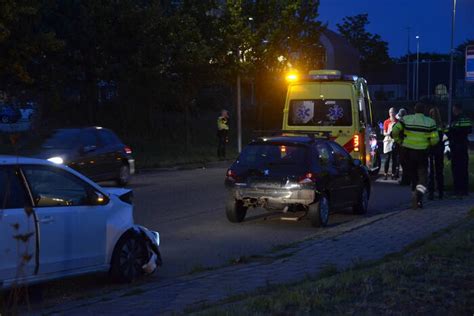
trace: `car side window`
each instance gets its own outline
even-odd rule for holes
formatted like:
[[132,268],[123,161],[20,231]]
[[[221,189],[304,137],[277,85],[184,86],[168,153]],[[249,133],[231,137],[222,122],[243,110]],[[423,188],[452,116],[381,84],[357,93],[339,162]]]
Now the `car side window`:
[[82,130],[80,138],[82,146],[86,147],[97,146],[97,139],[95,131],[91,130]]
[[319,161],[322,166],[327,165],[330,163],[331,159],[330,151],[327,145],[323,143],[317,143],[315,146],[317,152],[318,158]]
[[5,209],[13,209],[24,208],[27,203],[26,194],[25,190],[21,184],[20,180],[13,168],[9,166],[5,167],[0,167],[0,210]]
[[338,164],[348,164],[351,158],[352,157],[348,154],[346,150],[336,143],[332,142],[328,142],[328,143],[331,148],[331,153],[334,157],[334,161]]
[[64,170],[57,168],[46,166],[25,166],[23,169],[32,193],[35,203],[37,207],[72,206],[76,206],[91,205],[89,197],[89,193],[91,189],[87,183]]
[[100,129],[102,130],[98,130],[98,132],[99,138],[102,144],[107,145],[115,145],[120,144],[121,141],[118,138],[114,133],[108,130]]

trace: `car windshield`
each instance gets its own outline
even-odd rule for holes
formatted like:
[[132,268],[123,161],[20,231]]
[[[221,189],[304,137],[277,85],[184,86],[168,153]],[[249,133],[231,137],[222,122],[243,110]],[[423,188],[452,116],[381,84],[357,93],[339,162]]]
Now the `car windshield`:
[[74,148],[77,144],[78,139],[80,132],[78,129],[65,129],[63,130],[57,130],[52,133],[45,141],[42,145],[42,148],[49,149],[70,149]]
[[242,152],[238,160],[240,164],[247,166],[261,166],[294,165],[301,165],[305,164],[307,155],[307,148],[301,145],[287,144],[249,144]]
[[290,108],[288,122],[290,126],[352,126],[352,112],[351,101],[348,99],[325,99],[323,100],[292,100],[290,103]]

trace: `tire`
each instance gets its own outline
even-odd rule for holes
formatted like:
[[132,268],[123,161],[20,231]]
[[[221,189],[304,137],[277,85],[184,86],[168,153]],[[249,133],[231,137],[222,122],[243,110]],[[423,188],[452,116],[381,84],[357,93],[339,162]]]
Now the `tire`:
[[369,195],[368,189],[366,185],[364,185],[359,195],[357,203],[353,206],[353,213],[356,214],[366,214],[368,209]]
[[114,250],[111,263],[111,274],[114,279],[120,282],[125,282],[129,283],[134,281],[144,275],[144,272],[142,268],[149,260],[150,256],[148,248],[145,241],[141,237],[131,233],[126,233],[118,241]]
[[120,168],[119,171],[119,176],[117,180],[118,185],[121,186],[125,186],[129,183],[130,179],[130,168],[127,163],[123,163]]
[[230,222],[235,223],[239,223],[243,221],[246,215],[247,211],[248,208],[244,206],[242,201],[240,200],[231,199],[227,202],[226,207],[226,212],[227,218]]
[[9,123],[10,121],[8,117],[8,116],[5,115],[1,117],[1,122],[5,124]]
[[330,212],[329,201],[326,195],[321,195],[318,201],[308,206],[308,216],[312,226],[315,227],[323,227],[327,226],[328,221]]

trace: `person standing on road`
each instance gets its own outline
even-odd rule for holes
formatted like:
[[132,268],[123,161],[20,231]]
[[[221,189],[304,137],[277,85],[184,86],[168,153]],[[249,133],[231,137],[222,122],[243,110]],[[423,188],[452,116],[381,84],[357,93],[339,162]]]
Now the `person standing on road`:
[[229,115],[227,110],[222,110],[220,115],[217,120],[217,129],[218,145],[217,154],[219,159],[225,159],[226,153],[226,145],[228,141],[229,123],[228,124],[229,119]]
[[401,146],[401,154],[405,163],[410,179],[412,187],[412,209],[423,208],[423,197],[427,190],[426,186],[428,169],[428,151],[430,147],[436,145],[439,140],[436,124],[434,120],[424,115],[425,106],[422,102],[415,105],[415,114],[411,115],[407,115],[400,121],[393,126],[392,132],[392,136]]
[[391,132],[394,125],[397,122],[395,110],[393,107],[389,109],[389,117],[384,121],[383,128],[384,137],[383,144],[384,144],[383,149],[385,155],[384,172],[384,179],[387,180],[389,175],[388,173],[391,159],[392,161],[392,171],[391,175],[392,179],[398,178],[398,161],[396,153],[396,144],[391,136]]
[[454,188],[454,195],[467,196],[469,189],[469,180],[468,165],[469,161],[468,148],[468,136],[472,131],[472,124],[470,119],[463,114],[463,110],[461,104],[455,104],[453,107],[453,111],[454,119],[448,131],[448,136],[451,155],[451,161],[452,173]]
[[[406,185],[410,185],[410,182],[404,160],[401,158],[403,158],[401,154],[401,147],[399,143],[395,142],[397,145],[398,157],[399,162],[399,166],[401,166],[403,171],[401,175],[401,180],[400,178],[399,184],[404,186]],[[397,121],[403,120],[403,117],[407,115],[407,113],[406,109],[402,108],[401,108],[397,114],[396,117]],[[400,173],[400,169],[398,172]]]
[[429,110],[429,115],[436,123],[439,140],[438,144],[430,148],[429,155],[429,175],[428,186],[429,194],[428,199],[433,200],[434,196],[435,186],[437,188],[440,200],[443,199],[444,191],[444,146],[443,139],[444,135],[443,128],[443,124],[441,118],[440,112],[438,107],[434,107]]

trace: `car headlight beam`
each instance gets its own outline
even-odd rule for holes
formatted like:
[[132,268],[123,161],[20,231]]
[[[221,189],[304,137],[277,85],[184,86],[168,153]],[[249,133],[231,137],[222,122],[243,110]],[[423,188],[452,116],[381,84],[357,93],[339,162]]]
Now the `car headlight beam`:
[[49,161],[56,164],[63,164],[64,162],[63,158],[56,156],[58,157],[53,157],[46,159]]

